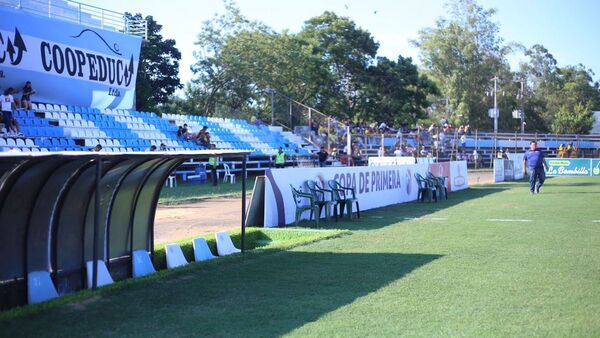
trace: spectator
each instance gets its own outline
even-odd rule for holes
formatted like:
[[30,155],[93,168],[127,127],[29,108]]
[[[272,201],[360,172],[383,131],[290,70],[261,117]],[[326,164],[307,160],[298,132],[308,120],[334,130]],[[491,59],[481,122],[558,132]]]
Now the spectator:
[[560,144],[559,149],[558,147],[557,154],[558,158],[564,158],[565,156],[565,148],[564,144]]
[[101,151],[103,147],[99,144],[97,144],[94,148],[90,149],[94,152],[99,152]]
[[13,120],[12,110],[17,108],[16,107],[15,101],[12,95],[14,91],[12,87],[5,90],[3,95],[0,95],[1,108],[3,117],[3,122],[9,135],[12,133],[17,134],[17,130],[14,124],[14,118]]
[[161,143],[160,146],[160,151],[167,151],[167,146],[163,143]]
[[466,134],[463,133],[460,137],[460,144],[462,150],[463,148],[463,151],[466,147]]
[[21,107],[25,109],[30,110],[32,109],[31,95],[33,95],[37,92],[32,88],[32,85],[30,81],[27,81],[24,87],[22,92],[21,103]]
[[148,150],[148,151],[153,152],[157,150],[157,149],[156,145],[151,145],[149,149]]
[[329,154],[326,152],[324,147],[322,145],[320,149],[320,150],[317,154],[318,159],[319,167],[324,167],[326,166],[326,162],[328,158]]
[[[218,182],[217,169],[219,165],[219,157],[215,155],[209,157],[208,164],[210,171],[211,169],[211,174],[213,181],[213,186],[217,186]],[[216,147],[215,144],[210,144],[209,149],[213,150],[217,148]]]
[[398,157],[400,157],[404,154],[403,153],[401,149],[401,147],[396,147],[395,152],[394,150],[394,155]]
[[277,153],[275,156],[275,167],[278,168],[284,168],[285,166],[285,153],[284,153],[282,148],[280,146]]

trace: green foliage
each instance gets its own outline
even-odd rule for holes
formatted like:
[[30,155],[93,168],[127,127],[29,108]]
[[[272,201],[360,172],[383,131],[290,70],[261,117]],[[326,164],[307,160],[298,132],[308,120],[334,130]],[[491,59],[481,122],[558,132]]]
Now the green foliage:
[[[143,40],[141,48],[139,65],[138,66],[136,88],[136,109],[140,111],[156,111],[159,105],[165,104],[169,102],[169,98],[177,89],[182,87],[178,76],[181,54],[175,46],[175,40],[171,39],[164,39],[160,33],[162,26],[155,21],[152,16],[146,16],[147,26],[147,40]],[[125,12],[125,16],[130,19],[142,19],[142,14],[133,15]]]
[[486,91],[490,90],[490,79],[496,75],[504,81],[511,78],[506,56],[510,50],[498,35],[499,26],[491,20],[496,11],[489,9],[484,9],[473,0],[456,0],[448,4],[450,14],[450,18],[440,18],[436,23],[435,27],[421,30],[418,38],[414,43],[420,50],[424,68],[440,89],[442,96],[449,99],[449,104],[455,115],[462,115],[474,128],[491,128],[491,120],[487,116],[487,110],[492,106],[484,99]]
[[[397,64],[381,59],[381,67],[374,62],[378,46],[370,34],[356,26],[350,19],[328,12],[308,20],[299,34],[285,32],[277,33],[262,24],[245,19],[232,2],[226,2],[226,14],[218,16],[205,23],[196,43],[203,47],[192,70],[195,74],[194,85],[186,88],[186,100],[193,103],[180,102],[179,106],[203,115],[217,115],[219,106],[226,106],[236,113],[243,112],[248,119],[255,111],[266,112],[270,116],[271,104],[268,89],[272,88],[278,92],[336,117],[366,120],[384,120],[388,122],[421,117],[428,104],[427,95],[436,89],[423,75],[419,75],[411,59],[399,56]],[[286,116],[275,117],[285,123],[290,117]],[[382,77],[386,79],[383,83],[379,81]],[[276,111],[285,111],[276,107]],[[379,89],[386,91],[379,94]]]

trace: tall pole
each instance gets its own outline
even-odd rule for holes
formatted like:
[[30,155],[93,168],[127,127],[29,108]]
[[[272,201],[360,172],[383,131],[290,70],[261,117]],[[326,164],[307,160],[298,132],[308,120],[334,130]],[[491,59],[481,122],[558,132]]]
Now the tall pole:
[[523,79],[522,78],[520,82],[521,86],[520,100],[520,104],[521,112],[520,110],[521,126],[521,133],[524,134],[525,124],[524,120],[525,116],[524,107],[524,94],[525,96],[524,90],[524,86],[525,80]]
[[498,77],[496,76],[492,79],[494,82],[494,133],[496,134],[498,131],[498,118],[499,112],[498,114],[497,99],[497,83]]

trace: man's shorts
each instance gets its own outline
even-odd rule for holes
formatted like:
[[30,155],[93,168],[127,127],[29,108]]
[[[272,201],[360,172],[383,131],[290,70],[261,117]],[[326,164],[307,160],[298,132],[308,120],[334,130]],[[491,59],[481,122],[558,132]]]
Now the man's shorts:
[[12,111],[2,111],[3,119],[3,124],[4,122],[5,126],[8,126],[10,121],[14,120],[13,119]]

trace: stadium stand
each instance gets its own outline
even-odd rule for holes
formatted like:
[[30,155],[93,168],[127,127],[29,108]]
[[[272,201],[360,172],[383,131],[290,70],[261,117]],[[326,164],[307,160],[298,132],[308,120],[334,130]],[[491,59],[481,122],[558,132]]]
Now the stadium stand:
[[21,127],[21,136],[8,135],[4,129],[0,142],[0,151],[21,151],[28,152],[51,151],[89,151],[99,143],[105,152],[146,151],[153,145],[165,144],[168,150],[201,150],[207,148],[191,140],[178,139],[176,132],[179,125],[188,124],[190,133],[197,133],[202,126],[207,126],[211,134],[211,141],[219,149],[251,150],[254,156],[273,156],[279,147],[283,148],[287,155],[291,156],[296,153],[302,156],[310,155],[310,151],[303,148],[298,139],[284,133],[280,127],[254,126],[243,120],[172,114],[166,114],[162,118],[151,112],[142,112],[117,109],[116,110],[39,103],[34,105],[32,110],[15,110],[13,114]]

